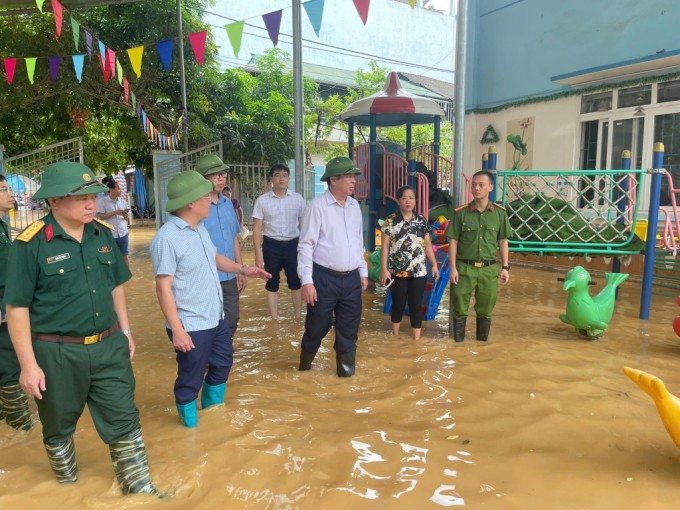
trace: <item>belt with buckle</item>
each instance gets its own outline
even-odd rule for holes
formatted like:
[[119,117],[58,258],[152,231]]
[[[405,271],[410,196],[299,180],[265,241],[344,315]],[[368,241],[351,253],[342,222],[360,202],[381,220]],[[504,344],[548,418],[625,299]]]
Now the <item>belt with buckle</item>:
[[483,261],[463,260],[457,260],[459,261],[466,264],[473,266],[477,268],[481,268],[490,266],[496,264],[496,260]]
[[79,344],[83,344],[87,345],[97,343],[101,341],[119,330],[119,326],[116,322],[112,327],[97,334],[81,337],[77,337],[52,334],[34,334],[31,336],[35,339],[45,341],[58,343]]
[[314,269],[317,269],[337,277],[344,278],[354,274],[359,270],[357,269],[346,271],[337,271],[321,265],[314,263],[313,266]]
[[297,242],[299,238],[294,238],[286,240],[278,240],[267,236],[263,236],[263,240],[267,240],[266,241],[275,243],[281,246],[286,246],[291,243],[296,242]]

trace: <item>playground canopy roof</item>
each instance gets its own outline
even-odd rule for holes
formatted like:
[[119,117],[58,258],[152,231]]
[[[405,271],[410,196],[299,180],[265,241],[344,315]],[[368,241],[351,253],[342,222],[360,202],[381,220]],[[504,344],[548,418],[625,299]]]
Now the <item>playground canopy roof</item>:
[[410,124],[425,124],[432,123],[436,117],[446,118],[446,113],[435,101],[412,94],[403,89],[396,72],[389,72],[385,85],[381,91],[350,104],[339,117],[345,122],[366,126],[370,125],[371,114],[376,114],[377,126],[386,127]]
[[[35,0],[3,0],[0,4],[0,16],[7,15],[23,14],[27,13],[38,12]],[[139,2],[144,0],[69,0],[67,6],[70,10],[89,7],[98,7],[110,5]],[[51,11],[50,1],[44,3],[43,10]]]

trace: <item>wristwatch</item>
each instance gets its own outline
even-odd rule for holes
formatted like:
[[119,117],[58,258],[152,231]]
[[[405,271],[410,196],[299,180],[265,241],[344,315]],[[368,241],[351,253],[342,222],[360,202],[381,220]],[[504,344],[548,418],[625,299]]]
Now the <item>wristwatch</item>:
[[510,270],[510,266],[508,265],[504,265],[500,268],[503,270],[509,271]]
[[121,332],[125,335],[131,335],[133,331],[131,330],[133,329],[122,329]]
[[249,266],[245,264],[244,264],[239,267],[239,272],[241,275],[245,275],[245,271]]

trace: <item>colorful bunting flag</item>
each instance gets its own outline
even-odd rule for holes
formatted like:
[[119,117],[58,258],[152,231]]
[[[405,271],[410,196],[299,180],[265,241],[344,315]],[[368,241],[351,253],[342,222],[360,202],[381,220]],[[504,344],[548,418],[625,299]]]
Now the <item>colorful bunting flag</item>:
[[86,40],[87,50],[89,58],[90,63],[91,63],[92,57],[92,48],[93,38],[91,33],[87,30],[85,30]]
[[409,0],[409,3],[412,9],[414,9],[417,2],[417,0]]
[[106,50],[106,62],[107,68],[110,73],[111,77],[115,77],[116,73],[116,66],[115,64],[116,60],[116,56],[115,52],[111,49],[107,47]]
[[[136,97],[133,91],[130,91],[131,101],[133,110],[137,110],[137,106],[136,101]],[[139,118],[139,112],[137,111],[137,115]]]
[[138,78],[141,77],[141,66],[143,54],[144,46],[136,46],[138,47],[131,48],[127,50],[128,56],[132,67],[134,71]]
[[103,75],[103,79],[105,83],[108,83],[110,76],[108,66],[105,62],[105,52],[104,54],[100,53],[99,63]]
[[226,25],[225,28],[233,50],[234,54],[238,59],[238,54],[240,50],[244,25],[244,21],[238,21]]
[[30,84],[34,84],[34,75],[37,57],[30,57],[25,59],[27,69],[27,73]]
[[54,82],[57,80],[58,73],[61,60],[61,56],[50,56],[49,59],[50,72],[51,76],[51,81]]
[[124,77],[123,80],[124,96],[124,100],[127,105],[129,102],[129,85],[128,81],[126,77]]
[[282,10],[278,10],[263,15],[262,17],[270,38],[275,47],[277,45],[279,36],[280,26],[282,15]]
[[318,38],[321,27],[323,13],[324,7],[324,0],[311,0],[302,4],[303,5],[314,30]]
[[13,80],[16,66],[17,58],[5,58],[4,61],[5,70],[6,72],[8,85],[12,85],[11,84]]
[[369,10],[370,4],[370,0],[353,0],[356,9],[364,25],[366,25],[368,17]]
[[82,84],[82,73],[84,62],[85,54],[79,54],[77,55],[72,55],[72,58],[77,79]]
[[123,70],[121,65],[118,59],[116,59],[116,71],[118,79],[119,85],[123,86]]
[[71,24],[74,41],[74,45],[77,52],[78,49],[79,43],[80,28],[80,24],[72,15],[71,17]]
[[156,47],[165,70],[168,73],[171,62],[173,45],[173,40],[165,40],[167,41],[162,41],[156,44]]
[[42,14],[43,12],[43,5],[45,0],[36,0],[37,7]]
[[59,0],[51,0],[51,3],[54,14],[55,22],[56,29],[55,38],[59,38],[61,34],[62,25],[63,21],[63,7]]
[[207,34],[207,30],[204,31],[196,32],[188,35],[190,42],[194,52],[196,58],[200,65],[203,65],[204,61],[204,54]]
[[[138,123],[141,122],[141,117],[142,113],[141,104],[137,103],[137,109],[136,107],[137,113],[137,119]],[[135,100],[135,96],[133,92],[132,96],[133,98],[133,103]]]

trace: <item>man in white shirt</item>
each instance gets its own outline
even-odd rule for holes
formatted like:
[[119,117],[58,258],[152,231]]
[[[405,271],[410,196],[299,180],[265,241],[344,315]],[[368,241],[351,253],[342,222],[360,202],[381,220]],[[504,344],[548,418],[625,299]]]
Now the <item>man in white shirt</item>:
[[274,320],[278,320],[278,293],[280,281],[280,271],[284,270],[292,297],[296,320],[301,317],[302,300],[301,293],[301,283],[297,273],[297,253],[300,224],[306,206],[303,196],[288,189],[289,177],[289,167],[281,162],[272,166],[269,173],[273,188],[256,199],[253,211],[253,229],[256,266],[272,274],[272,278],[266,282],[267,300],[271,316]]
[[121,190],[119,184],[112,178],[107,176],[102,179],[102,184],[106,185],[109,190],[102,198],[98,200],[97,209],[97,217],[109,223],[113,228],[113,233],[114,239],[120,250],[129,268],[128,221],[128,205],[121,195]]
[[355,372],[356,347],[362,311],[362,301],[361,294],[368,286],[367,264],[364,258],[363,231],[363,217],[358,203],[352,196],[359,171],[348,157],[337,157],[329,162],[321,179],[327,183],[329,189],[321,196],[314,199],[308,206],[303,217],[298,248],[298,271],[302,284],[302,299],[308,304],[304,335],[301,341],[300,371],[310,370],[312,362],[323,339],[335,322],[335,345],[338,377],[352,377]]

